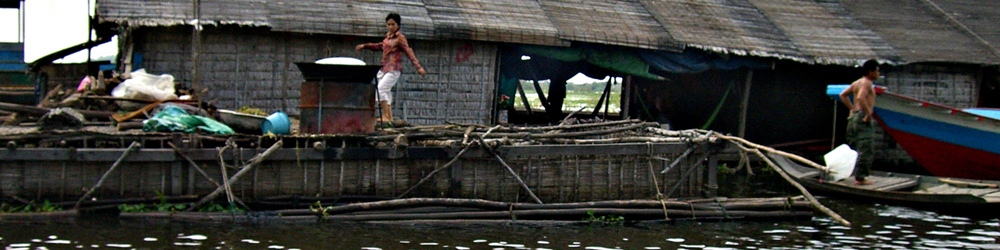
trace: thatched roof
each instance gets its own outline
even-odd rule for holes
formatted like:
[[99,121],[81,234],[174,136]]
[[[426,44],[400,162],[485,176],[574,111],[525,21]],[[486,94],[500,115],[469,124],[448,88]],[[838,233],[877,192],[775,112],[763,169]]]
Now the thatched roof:
[[402,16],[401,25],[405,31],[406,36],[412,39],[435,39],[434,24],[428,13],[427,7],[419,0],[369,1],[319,0],[312,1],[269,1],[268,9],[272,24],[271,28],[275,31],[336,34],[378,37],[385,35],[385,24],[384,19],[387,13],[392,12],[398,13]]
[[808,57],[797,50],[786,34],[772,23],[764,15],[748,2],[739,0],[670,0],[666,1],[644,1],[646,7],[664,27],[668,27],[674,38],[687,45],[715,52],[771,57],[776,57],[804,61]]
[[[962,28],[966,24],[950,20],[948,16],[973,13],[967,9],[962,12],[957,8],[950,11],[935,7],[941,3],[954,1],[933,0],[915,1],[872,0],[844,0],[839,3],[867,27],[875,32],[898,51],[902,60],[912,62],[958,62],[982,64],[997,64],[1000,60],[1000,56],[989,49],[988,45],[975,38],[975,34]],[[973,9],[978,9],[988,16],[978,16],[994,26],[986,29],[984,25],[978,25],[986,30],[993,29],[1000,19],[1000,8],[988,6],[997,4],[995,0],[986,0],[982,1],[962,1],[974,3]],[[957,4],[949,4],[948,6],[957,6]]]
[[813,61],[826,64],[853,64],[860,58],[883,58],[893,60],[898,59],[895,52],[873,32],[869,30],[859,22],[853,19],[848,12],[835,2],[824,1],[776,0],[750,0],[751,3],[773,23],[785,33],[799,51],[806,55],[810,56]]
[[658,23],[639,1],[619,0],[590,0],[586,1],[572,0],[547,0],[540,2],[545,12],[557,26],[560,38],[567,40],[641,48],[679,51],[684,47],[671,37],[667,29]]
[[1000,47],[1000,29],[998,29],[998,20],[997,16],[1000,9],[1000,1],[978,1],[956,0],[936,0],[935,3],[946,13],[984,40],[991,46],[995,53],[998,53],[997,48]]
[[482,0],[424,0],[430,17],[434,20],[435,30],[438,35],[445,38],[512,43],[522,43],[559,46],[568,46],[569,42],[558,37],[558,30],[549,19],[537,1],[504,1]]
[[[286,1],[262,0],[201,0],[201,24],[235,24],[267,27],[275,31],[381,37],[384,31],[383,17],[389,12],[399,12],[403,17],[404,30],[410,39],[443,40],[454,39],[509,43],[567,46],[573,42],[594,43],[646,49],[676,51],[690,47],[716,52],[784,59],[808,63],[851,65],[870,58],[896,63],[927,62],[948,62],[995,65],[1000,63],[1000,33],[995,26],[1000,21],[1000,1],[984,0],[933,0],[911,1],[877,0],[547,0],[385,0],[363,1],[340,0]],[[102,22],[127,23],[134,26],[168,26],[189,24],[193,18],[193,0],[98,0],[98,14]]]
[[[158,0],[126,1],[98,1],[97,8],[102,21],[107,21],[121,23],[128,23],[134,26],[168,26],[190,24],[195,19],[194,4],[192,0]],[[208,0],[201,2],[199,23],[212,25],[223,24],[234,24],[258,26],[270,26],[267,4],[268,0]]]

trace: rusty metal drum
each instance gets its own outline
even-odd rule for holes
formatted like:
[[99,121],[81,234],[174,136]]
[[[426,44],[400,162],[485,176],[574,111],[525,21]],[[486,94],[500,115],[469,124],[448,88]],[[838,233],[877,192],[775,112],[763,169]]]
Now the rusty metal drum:
[[374,132],[375,126],[375,94],[376,86],[371,82],[381,66],[377,65],[327,65],[311,63],[296,63],[306,81],[301,84],[300,109],[300,120],[299,131],[303,134],[361,134]]

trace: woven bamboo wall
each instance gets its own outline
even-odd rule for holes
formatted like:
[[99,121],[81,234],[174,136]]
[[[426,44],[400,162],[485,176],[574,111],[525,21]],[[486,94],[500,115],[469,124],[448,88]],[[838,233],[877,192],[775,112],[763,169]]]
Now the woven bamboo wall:
[[[224,26],[205,28],[199,48],[197,73],[202,87],[210,90],[202,99],[213,101],[219,108],[234,109],[244,106],[258,107],[269,111],[281,110],[297,116],[302,77],[294,62],[310,62],[332,56],[345,56],[359,58],[370,64],[380,64],[381,52],[353,50],[358,43],[381,41],[377,38],[368,38],[271,32],[261,28]],[[434,42],[410,40],[418,59],[428,72],[426,76],[419,76],[409,61],[405,58],[403,75],[394,89],[394,114],[414,124],[440,124],[446,121],[476,124],[488,124],[494,89],[497,47],[493,44],[460,41]],[[141,67],[154,74],[171,74],[179,81],[190,87],[195,80],[193,64],[191,30],[179,27],[145,29],[140,32],[136,43],[144,58]]]
[[[691,168],[696,168],[669,197],[701,197],[707,182],[707,167],[703,164],[681,164],[666,174],[658,174],[669,163],[659,160],[649,160],[648,155],[590,155],[586,156],[554,156],[511,158],[506,161],[531,190],[544,202],[570,202],[623,199],[653,199],[657,193],[652,177],[655,176],[660,192],[667,194]],[[400,159],[394,160],[308,161],[265,161],[232,185],[234,196],[249,201],[284,196],[332,197],[346,195],[394,197],[399,195],[448,160],[425,160]],[[0,193],[30,200],[75,201],[97,182],[109,167],[111,162],[31,161],[13,161],[0,164]],[[161,194],[169,196],[190,195],[204,196],[217,188],[183,161],[145,162],[126,161],[115,170],[93,194],[94,199],[141,198],[155,198]],[[475,198],[502,201],[532,201],[519,183],[501,164],[492,159],[465,159],[448,170],[439,172],[430,180],[409,193],[405,197],[440,197]],[[222,176],[218,161],[198,163],[205,172],[220,184]],[[229,167],[226,175],[233,176],[237,171]]]
[[[889,70],[883,70],[885,79],[875,83],[886,87],[892,92],[957,108],[968,108],[976,105],[980,83],[979,74],[976,70],[960,67],[952,67],[921,65],[912,65],[910,66],[903,66]],[[905,163],[912,162],[912,158],[887,134],[882,129],[878,127],[876,140],[887,142],[877,144],[876,149],[880,152],[875,159],[896,163],[900,162]]]
[[979,76],[978,70],[968,68],[922,65],[913,65],[909,66],[903,66],[886,73],[884,82],[875,84],[885,84],[891,92],[900,94],[957,108],[963,108],[974,107],[978,98]]

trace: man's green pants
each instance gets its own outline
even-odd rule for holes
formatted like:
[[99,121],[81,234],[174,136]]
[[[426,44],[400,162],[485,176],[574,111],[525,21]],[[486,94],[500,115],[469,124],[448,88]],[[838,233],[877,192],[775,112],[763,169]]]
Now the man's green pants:
[[849,146],[858,152],[858,159],[854,170],[855,180],[860,181],[864,180],[870,173],[874,158],[874,142],[875,126],[874,121],[863,122],[864,112],[856,111],[850,114],[848,118],[848,123],[845,136]]

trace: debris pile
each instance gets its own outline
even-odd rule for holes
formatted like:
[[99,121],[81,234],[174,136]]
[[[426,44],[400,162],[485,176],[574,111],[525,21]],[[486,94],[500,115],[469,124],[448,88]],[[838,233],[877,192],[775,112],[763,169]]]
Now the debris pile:
[[[198,94],[204,94],[208,90],[194,91],[174,81],[174,77],[168,74],[154,75],[140,69],[126,74],[105,77],[102,73],[98,77],[88,76],[83,78],[75,88],[60,84],[51,90],[34,106],[0,102],[0,121],[6,126],[36,126],[41,130],[65,130],[78,129],[84,126],[112,126],[119,131],[138,129],[165,132],[182,131],[188,133],[199,131],[215,134],[232,134],[236,132],[251,134],[261,134],[260,124],[267,114],[248,107],[243,107],[236,111],[221,112],[210,102],[205,102],[198,99]],[[166,109],[172,112],[169,120],[166,115],[155,117]]]

